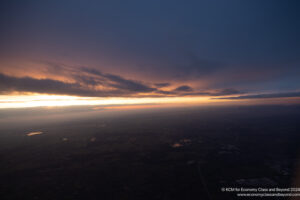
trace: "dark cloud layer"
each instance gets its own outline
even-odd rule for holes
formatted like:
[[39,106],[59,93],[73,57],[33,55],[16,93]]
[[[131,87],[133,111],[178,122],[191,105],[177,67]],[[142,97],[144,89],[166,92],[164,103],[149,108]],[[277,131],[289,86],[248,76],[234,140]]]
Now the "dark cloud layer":
[[60,81],[49,79],[36,79],[28,77],[24,77],[20,78],[15,77],[7,76],[3,74],[0,74],[0,93],[19,92],[32,92],[37,93],[58,94],[67,95],[90,96],[113,96],[115,92],[104,92],[91,90],[86,88],[82,88],[79,83],[65,83]]
[[224,88],[226,89],[221,89],[214,91],[201,91],[187,92],[180,95],[187,96],[225,96],[230,95],[243,94],[244,92],[231,88]]
[[287,92],[285,93],[273,93],[263,94],[251,95],[247,95],[232,97],[212,98],[215,99],[230,99],[232,100],[237,99],[235,100],[244,99],[257,99],[274,98],[279,98],[296,97],[300,97],[300,92]]
[[97,70],[84,67],[80,69],[84,72],[87,72],[91,74],[96,75],[98,78],[106,80],[108,85],[114,88],[123,90],[127,90],[135,92],[151,92],[157,90],[154,88],[152,88],[138,81],[130,80],[124,78],[120,76],[111,74],[105,74]]
[[[69,77],[73,78],[76,82],[67,82],[51,79],[38,79],[30,77],[15,77],[6,75],[0,73],[0,94],[7,94],[13,92],[29,92],[49,94],[54,94],[97,97],[127,97],[131,96],[140,97],[141,92],[145,96],[153,97],[158,96],[217,96],[236,94],[241,93],[234,89],[222,89],[214,92],[206,91],[197,91],[187,85],[183,85],[171,90],[161,90],[161,86],[169,86],[169,83],[160,83],[157,88],[148,86],[148,85],[136,80],[130,80],[117,75],[103,73],[98,70],[83,67],[77,70],[69,71]],[[64,67],[60,67],[59,71],[65,75],[69,69]]]
[[184,85],[182,86],[180,86],[175,89],[175,91],[180,92],[189,92],[193,90],[190,86]]
[[[17,91],[20,92],[31,92],[53,94],[75,95],[78,96],[96,96],[100,97],[115,96],[128,96],[133,95],[139,92],[145,93],[154,91],[156,89],[147,86],[143,84],[136,81],[128,80],[116,75],[108,74],[103,74],[97,70],[97,76],[101,76],[100,78],[80,75],[71,75],[79,82],[72,83],[68,83],[56,80],[50,79],[37,79],[29,77],[14,77],[0,74],[0,92],[5,93]],[[106,89],[97,89],[96,86],[111,86]]]

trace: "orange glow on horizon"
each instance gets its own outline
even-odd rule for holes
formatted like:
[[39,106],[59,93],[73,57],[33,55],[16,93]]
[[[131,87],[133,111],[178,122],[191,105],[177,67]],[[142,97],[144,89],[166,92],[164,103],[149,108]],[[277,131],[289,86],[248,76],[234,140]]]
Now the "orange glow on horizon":
[[139,98],[135,97],[131,98],[117,97],[107,97],[103,98],[97,97],[78,97],[74,96],[52,95],[0,95],[0,108],[18,108],[41,107],[46,107],[69,106],[98,106],[96,105],[102,106],[111,105],[115,107],[118,107],[126,105],[135,105],[136,108],[140,108],[148,104],[204,104],[218,100],[212,100],[208,97],[151,97]]
[[76,106],[97,106],[93,109],[120,109],[124,110],[131,109],[139,109],[152,107],[165,106],[182,106],[207,105],[246,105],[269,104],[299,104],[300,98],[295,97],[287,98],[258,99],[214,99],[210,96],[196,96],[174,97],[84,97],[61,95],[44,95],[33,93],[27,93],[29,94],[0,95],[0,109],[13,108],[24,108],[41,107],[45,107]]

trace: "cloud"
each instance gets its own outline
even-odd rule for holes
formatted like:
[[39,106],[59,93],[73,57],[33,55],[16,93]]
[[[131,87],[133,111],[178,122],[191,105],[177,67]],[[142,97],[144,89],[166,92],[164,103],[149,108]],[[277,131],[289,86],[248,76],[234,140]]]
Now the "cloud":
[[[56,80],[50,79],[37,79],[29,77],[14,77],[5,75],[0,73],[0,93],[19,92],[33,92],[37,93],[58,94],[70,95],[83,96],[96,96],[100,97],[115,96],[130,96],[138,93],[139,92],[149,92],[155,90],[143,85],[129,81],[128,82],[120,77],[115,77],[110,79],[115,80],[115,84],[111,83],[106,83],[103,85],[109,85],[114,86],[107,89],[98,89],[95,87],[89,87],[89,85],[85,85],[81,82],[72,83],[68,83]],[[95,82],[91,82],[94,86]]]
[[147,84],[137,80],[130,80],[118,75],[108,73],[104,73],[96,69],[85,67],[68,66],[63,64],[50,62],[40,62],[40,64],[44,66],[38,73],[43,75],[44,79],[39,79],[35,77],[15,77],[11,75],[0,74],[0,93],[19,92],[30,92],[54,94],[61,94],[83,96],[96,96],[100,97],[113,96],[135,96],[139,93],[149,93],[154,92],[158,89],[147,85]]
[[236,94],[240,94],[244,93],[240,91],[232,88],[225,88],[227,89],[223,89],[216,91],[218,92],[212,93],[210,94],[213,96],[219,96],[232,95]]
[[174,91],[177,92],[189,92],[194,90],[189,86],[185,85],[177,87]]
[[107,96],[114,95],[115,92],[111,91],[97,91],[86,88],[83,88],[80,84],[76,83],[67,83],[60,81],[49,79],[36,79],[28,77],[21,77],[21,78],[4,75],[5,74],[0,74],[0,93],[13,92],[17,91],[20,92],[33,92],[37,93],[58,94],[72,95],[87,96]]
[[211,91],[201,91],[187,92],[181,93],[178,95],[183,96],[221,96],[230,95],[239,94],[243,94],[243,92],[232,88],[224,88],[226,89],[222,89]]
[[113,82],[110,85],[116,88],[121,89],[138,92],[151,92],[157,90],[154,88],[152,88],[145,85],[137,81],[128,80],[116,75],[108,74],[104,76],[109,79],[109,80]]
[[76,96],[104,97],[165,97],[188,96],[217,96],[237,94],[241,94],[241,92],[235,89],[230,88],[215,90],[196,90],[188,85],[182,85],[174,89],[163,88],[172,85],[168,82],[154,83],[147,83],[137,80],[128,79],[118,75],[103,72],[92,68],[75,66],[69,66],[53,63],[45,63],[46,67],[41,72],[42,77],[48,77],[42,79],[27,76],[23,77],[17,77],[0,73],[0,94],[7,94],[13,92],[28,92],[48,94],[73,95]]
[[102,71],[92,68],[84,67],[68,66],[61,64],[50,62],[43,62],[47,67],[46,71],[51,73],[55,75],[57,74],[61,74],[66,77],[68,77],[79,83],[83,85],[87,85],[92,87],[99,86],[116,89],[125,90],[133,92],[151,92],[156,90],[156,88],[151,87],[144,83],[140,81],[127,79],[121,76],[113,74],[107,73],[103,73]]
[[288,92],[286,93],[273,93],[263,94],[251,95],[247,95],[232,97],[212,98],[215,99],[233,99],[231,100],[238,99],[257,99],[272,98],[276,98],[293,97],[300,97],[300,92]]
[[156,93],[161,94],[163,94],[169,96],[221,96],[239,94],[243,94],[244,92],[231,88],[228,88],[216,90],[207,90],[197,91],[190,87],[185,85],[184,85],[170,91],[161,90],[157,90]]
[[81,70],[90,74],[96,75],[98,77],[102,80],[106,80],[105,84],[114,88],[119,89],[131,91],[136,92],[151,92],[156,90],[156,88],[153,88],[146,85],[138,81],[126,79],[120,76],[111,74],[105,74],[98,70],[82,67]]
[[166,87],[172,85],[169,83],[155,83],[157,84],[153,84],[158,88]]

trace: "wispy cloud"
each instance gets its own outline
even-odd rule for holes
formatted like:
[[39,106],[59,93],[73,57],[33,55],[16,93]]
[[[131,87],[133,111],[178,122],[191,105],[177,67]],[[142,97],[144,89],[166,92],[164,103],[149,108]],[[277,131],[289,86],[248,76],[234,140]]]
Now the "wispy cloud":
[[120,95],[123,93],[120,91],[100,91],[87,88],[83,87],[78,83],[66,83],[61,81],[49,79],[37,79],[29,77],[20,77],[22,78],[9,76],[0,73],[0,93],[19,92],[32,92],[36,93],[57,94],[67,95],[90,96],[111,96]]
[[213,98],[214,99],[233,99],[231,100],[238,99],[260,99],[269,98],[273,98],[296,97],[300,97],[300,92],[288,92],[284,93],[273,93],[261,94],[251,95],[247,95],[231,97],[227,97]]
[[[181,85],[174,88],[171,83],[167,82],[155,83],[129,79],[119,75],[109,73],[105,73],[99,70],[93,68],[68,66],[49,62],[45,63],[47,67],[41,71],[47,76],[41,76],[46,78],[41,78],[26,76],[23,77],[19,75],[16,77],[12,75],[2,74],[0,72],[0,93],[5,94],[13,92],[28,92],[50,94],[98,97],[157,97],[166,96],[170,97],[177,96],[220,96],[225,95],[240,94],[241,92],[234,89],[222,89],[209,91],[207,90],[197,90],[188,85]],[[55,74],[59,74],[59,78],[56,78]]]
[[[99,79],[103,81],[102,84],[106,84],[106,85],[111,87],[117,89],[125,90],[135,92],[151,92],[156,90],[156,88],[153,88],[142,83],[142,82],[134,80],[130,80],[122,77],[118,75],[110,74],[105,74],[97,70],[84,67],[82,67],[81,70],[90,74],[94,75]],[[92,79],[94,84],[98,82],[94,80],[96,79]]]

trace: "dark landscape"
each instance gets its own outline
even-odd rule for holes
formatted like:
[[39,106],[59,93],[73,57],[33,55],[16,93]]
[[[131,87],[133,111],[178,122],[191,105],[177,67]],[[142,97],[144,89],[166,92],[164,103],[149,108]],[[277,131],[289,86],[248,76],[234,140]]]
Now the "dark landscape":
[[[42,118],[33,120],[29,123],[24,122],[24,118],[38,116],[37,111],[31,111],[32,115],[27,117],[26,110],[15,110],[14,116],[19,112],[19,118],[10,124],[5,121],[6,125],[2,124],[1,128],[0,141],[0,193],[1,199],[157,199],[236,199],[235,193],[227,193],[221,192],[221,187],[292,187],[298,177],[300,114],[300,106],[221,106],[219,107],[196,107],[153,109],[118,111],[93,111],[88,115],[81,116],[80,109],[73,111],[68,110],[63,113],[72,112],[72,116],[79,114],[78,118],[60,120],[58,115],[48,122]],[[46,118],[51,118],[55,111],[44,111]],[[7,111],[5,116],[1,116],[1,123],[9,116],[12,111]],[[26,134],[37,130],[43,133],[29,136]]]

